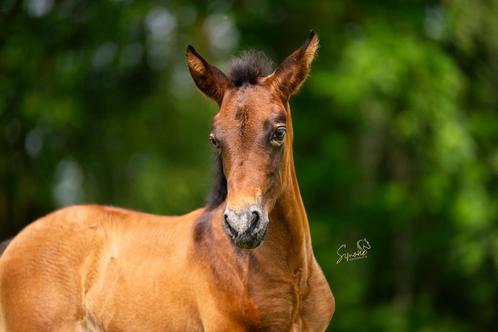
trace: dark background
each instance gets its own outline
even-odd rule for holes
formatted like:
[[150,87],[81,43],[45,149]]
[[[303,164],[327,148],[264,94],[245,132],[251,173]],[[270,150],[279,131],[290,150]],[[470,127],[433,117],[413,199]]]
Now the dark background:
[[[0,238],[11,237],[31,221],[59,207],[81,202],[109,204],[161,214],[180,214],[201,206],[211,181],[211,150],[207,137],[216,106],[196,91],[184,63],[185,46],[192,43],[208,60],[226,70],[232,56],[247,48],[261,49],[279,62],[302,43],[311,27],[321,37],[321,47],[311,75],[300,94],[291,101],[295,130],[295,157],[298,176],[310,220],[315,251],[336,296],[337,310],[330,331],[496,331],[498,324],[498,108],[498,0],[406,1],[268,1],[108,1],[2,0],[0,10]],[[366,238],[372,246],[367,259],[337,264],[337,250],[342,243],[353,251],[357,239]]]

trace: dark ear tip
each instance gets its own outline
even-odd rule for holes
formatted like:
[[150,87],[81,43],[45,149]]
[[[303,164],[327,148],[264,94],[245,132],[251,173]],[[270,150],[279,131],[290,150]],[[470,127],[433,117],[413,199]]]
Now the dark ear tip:
[[315,38],[319,37],[318,36],[316,32],[312,29],[311,29],[308,35],[307,41],[309,42]]
[[186,51],[187,56],[190,53],[197,54],[197,53],[193,46],[189,44],[188,46],[187,44]]
[[305,43],[306,47],[310,44],[313,40],[318,38],[318,36],[314,30],[312,28],[309,33]]

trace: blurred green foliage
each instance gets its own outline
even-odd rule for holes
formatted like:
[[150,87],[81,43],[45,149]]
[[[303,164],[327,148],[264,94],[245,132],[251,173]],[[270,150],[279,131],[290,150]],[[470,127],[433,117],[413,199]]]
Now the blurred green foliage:
[[[321,48],[308,83],[292,103],[296,139],[294,149],[299,180],[311,223],[315,251],[336,296],[337,310],[330,331],[497,331],[498,319],[498,0],[322,1],[163,1],[5,0],[0,3],[0,236],[10,237],[29,222],[58,207],[80,202],[110,204],[162,214],[180,214],[201,206],[211,178],[211,151],[207,139],[216,106],[196,92],[183,60],[185,45],[192,44],[209,60],[225,69],[234,53],[247,48],[262,49],[279,62],[303,41],[310,27],[321,36]],[[365,236],[372,246],[367,259],[336,264],[338,247],[345,242],[350,247]]]

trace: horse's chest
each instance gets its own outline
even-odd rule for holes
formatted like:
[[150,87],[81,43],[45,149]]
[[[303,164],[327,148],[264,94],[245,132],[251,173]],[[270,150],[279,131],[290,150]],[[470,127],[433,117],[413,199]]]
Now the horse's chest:
[[248,326],[260,330],[285,331],[290,330],[293,323],[299,319],[299,314],[302,297],[298,287],[292,282],[281,282],[271,284],[261,285],[249,285],[243,310]]
[[[330,320],[332,314],[334,309],[333,298],[328,285],[322,275],[317,274],[314,278],[309,278],[303,281],[302,276],[298,273],[288,278],[282,279],[277,279],[273,282],[269,282],[256,284],[249,284],[248,290],[247,303],[255,305],[257,316],[248,317],[248,322],[254,323],[249,327],[254,327],[258,330],[285,331],[293,331],[324,330]],[[244,310],[247,312],[254,312],[254,310]]]

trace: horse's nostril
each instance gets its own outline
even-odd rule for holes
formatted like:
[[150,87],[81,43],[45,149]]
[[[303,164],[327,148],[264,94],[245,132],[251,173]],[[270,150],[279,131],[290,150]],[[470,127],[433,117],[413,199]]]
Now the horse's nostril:
[[249,231],[252,232],[258,225],[260,219],[260,215],[257,211],[253,211],[252,213],[250,227]]
[[252,214],[252,219],[251,223],[253,224],[258,222],[260,217],[259,218],[259,213],[257,211],[253,211]]
[[238,233],[230,224],[228,220],[228,215],[226,214],[224,214],[224,220],[225,226],[233,237],[237,237]]

